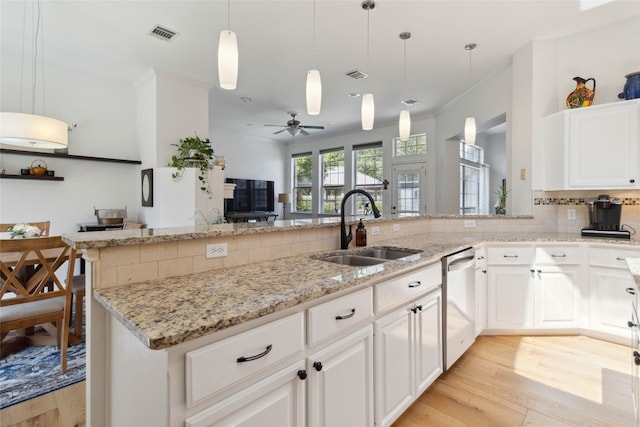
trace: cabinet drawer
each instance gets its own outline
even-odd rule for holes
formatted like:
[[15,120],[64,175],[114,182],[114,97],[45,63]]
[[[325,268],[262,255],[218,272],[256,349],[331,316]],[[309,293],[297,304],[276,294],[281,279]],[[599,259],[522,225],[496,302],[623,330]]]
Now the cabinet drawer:
[[233,384],[261,371],[295,353],[304,350],[304,328],[303,313],[297,313],[290,316],[239,334],[199,349],[186,353],[186,393],[187,405],[191,406],[212,395],[229,385]]
[[375,290],[376,312],[379,313],[403,303],[405,303],[441,285],[442,283],[442,265],[437,263],[415,272],[376,286]]
[[591,247],[589,250],[589,265],[627,269],[628,266],[625,260],[626,257],[640,257],[640,249],[624,248],[615,248]]
[[537,246],[535,249],[535,264],[538,265],[571,264],[580,264],[583,258],[582,254],[583,252],[583,248],[579,246],[573,246],[549,245],[547,246]]
[[501,247],[487,247],[487,258],[488,264],[495,265],[529,265],[533,263],[534,257],[534,248],[530,246],[505,246]]
[[370,319],[373,312],[372,288],[368,288],[313,307],[308,310],[308,341],[309,345],[313,345],[320,341],[341,331],[365,319]]

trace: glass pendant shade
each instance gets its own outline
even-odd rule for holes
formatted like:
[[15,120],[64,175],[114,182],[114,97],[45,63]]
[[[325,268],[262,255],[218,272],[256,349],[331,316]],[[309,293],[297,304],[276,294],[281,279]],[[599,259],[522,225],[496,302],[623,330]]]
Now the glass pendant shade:
[[400,141],[406,141],[409,139],[411,131],[411,121],[410,114],[409,110],[404,110],[400,111],[399,122],[399,135]]
[[372,130],[374,122],[375,111],[373,94],[369,93],[365,93],[362,98],[362,107],[361,111],[362,127],[363,130]]
[[48,117],[32,114],[20,113],[2,112],[0,115],[0,142],[6,144],[26,147],[59,149],[68,147],[68,125],[63,121]]
[[228,30],[224,30],[220,33],[218,53],[218,70],[220,87],[227,90],[236,90],[238,72],[238,50],[236,34],[232,31]]
[[465,144],[470,145],[474,145],[476,137],[476,124],[475,117],[471,116],[466,118],[465,122],[464,131]]
[[307,113],[310,115],[319,115],[321,108],[322,91],[320,71],[313,69],[308,71],[306,85],[306,93]]

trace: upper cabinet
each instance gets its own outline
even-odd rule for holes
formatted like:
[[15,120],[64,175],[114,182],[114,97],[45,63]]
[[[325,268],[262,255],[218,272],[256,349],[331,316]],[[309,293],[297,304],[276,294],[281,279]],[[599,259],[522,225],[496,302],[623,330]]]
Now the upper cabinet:
[[640,100],[629,100],[614,103],[567,110],[549,116],[544,119],[544,190],[640,189]]

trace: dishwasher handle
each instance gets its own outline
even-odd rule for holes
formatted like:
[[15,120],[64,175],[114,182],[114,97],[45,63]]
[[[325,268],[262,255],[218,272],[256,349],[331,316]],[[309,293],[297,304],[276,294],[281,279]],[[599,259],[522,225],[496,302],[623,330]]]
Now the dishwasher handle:
[[448,265],[447,270],[450,272],[475,267],[475,256],[471,255],[457,259],[453,261]]

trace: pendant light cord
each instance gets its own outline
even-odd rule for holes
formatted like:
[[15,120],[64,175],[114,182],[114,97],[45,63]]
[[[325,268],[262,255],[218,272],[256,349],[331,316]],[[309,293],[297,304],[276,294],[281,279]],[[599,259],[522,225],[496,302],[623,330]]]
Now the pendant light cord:
[[316,2],[317,1],[313,0],[313,13],[312,34],[312,66],[314,70],[316,67],[315,61],[316,53]]
[[231,29],[230,22],[230,0],[228,0],[227,15],[227,29],[229,30]]

